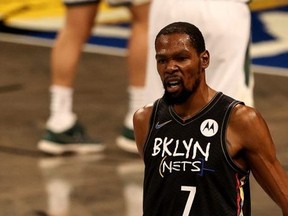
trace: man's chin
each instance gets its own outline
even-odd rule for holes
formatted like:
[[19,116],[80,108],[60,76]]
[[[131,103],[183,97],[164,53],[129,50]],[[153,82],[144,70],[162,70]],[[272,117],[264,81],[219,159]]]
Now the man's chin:
[[192,92],[186,91],[179,93],[173,93],[165,91],[164,95],[163,96],[164,101],[169,105],[180,104],[181,104],[185,103],[190,96]]

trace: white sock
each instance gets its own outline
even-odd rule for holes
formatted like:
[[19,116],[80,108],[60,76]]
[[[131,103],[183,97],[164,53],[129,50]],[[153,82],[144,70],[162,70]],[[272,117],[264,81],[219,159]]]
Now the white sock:
[[51,130],[55,132],[62,132],[70,128],[75,124],[77,116],[73,113],[72,109],[73,97],[73,89],[68,87],[53,85],[50,88],[51,97],[50,106],[50,116],[47,122],[46,127]]
[[125,118],[124,122],[124,126],[129,127],[127,128],[133,129],[133,116],[134,114],[137,110],[145,105],[145,99],[144,101],[145,93],[145,88],[143,87],[128,86],[129,102],[129,106],[128,111]]

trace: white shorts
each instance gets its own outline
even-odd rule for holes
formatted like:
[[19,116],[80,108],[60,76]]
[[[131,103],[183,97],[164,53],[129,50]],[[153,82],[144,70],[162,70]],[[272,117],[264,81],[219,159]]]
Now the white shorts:
[[[111,6],[121,6],[134,5],[138,5],[145,4],[150,2],[150,0],[106,0],[107,3]],[[62,0],[65,5],[70,6],[75,5],[79,5],[95,3],[99,3],[102,1],[100,0]]]
[[250,28],[251,14],[247,5],[243,2],[221,0],[217,1],[211,0],[200,1],[196,0],[155,0],[151,2],[148,41],[148,60],[146,81],[148,102],[149,103],[162,96],[163,92],[163,86],[158,75],[156,67],[154,42],[157,34],[161,29],[172,22],[181,21],[192,23],[198,27],[203,34],[206,44],[206,48],[210,54],[210,64],[206,71],[206,77],[208,85],[218,91],[220,91],[236,99],[244,101],[248,105],[253,105],[253,78],[249,70],[245,69],[247,58],[246,52],[250,41]]

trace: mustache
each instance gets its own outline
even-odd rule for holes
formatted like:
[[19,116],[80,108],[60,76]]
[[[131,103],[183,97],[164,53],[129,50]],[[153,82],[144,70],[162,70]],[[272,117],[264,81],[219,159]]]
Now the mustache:
[[167,81],[173,79],[180,79],[180,76],[174,73],[173,74],[167,73],[168,74],[164,74],[164,81]]

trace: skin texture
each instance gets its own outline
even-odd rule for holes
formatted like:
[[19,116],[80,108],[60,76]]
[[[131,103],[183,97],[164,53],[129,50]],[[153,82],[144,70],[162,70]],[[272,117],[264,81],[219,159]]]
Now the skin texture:
[[[276,157],[275,146],[265,121],[259,112],[253,108],[239,104],[232,111],[228,124],[226,139],[227,147],[229,154],[235,163],[241,168],[247,170],[251,170],[257,181],[266,192],[279,206],[282,210],[284,216],[288,216],[288,180],[285,171]],[[166,35],[160,35],[156,40],[155,46],[156,52],[157,70],[162,81],[173,80],[182,80],[182,84],[176,86],[165,88],[169,93],[176,96],[182,91],[184,87],[192,91],[192,93],[184,103],[172,105],[174,110],[184,121],[193,116],[198,112],[212,99],[216,92],[208,86],[205,80],[205,70],[209,64],[209,52],[205,51],[201,53],[197,53],[191,43],[188,34],[174,33]],[[144,158],[144,153],[143,149],[147,136],[149,128],[149,122],[153,106],[149,105],[138,110],[134,116],[134,131],[138,150],[141,157]]]

